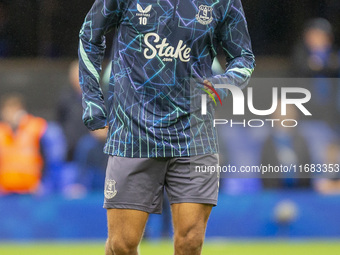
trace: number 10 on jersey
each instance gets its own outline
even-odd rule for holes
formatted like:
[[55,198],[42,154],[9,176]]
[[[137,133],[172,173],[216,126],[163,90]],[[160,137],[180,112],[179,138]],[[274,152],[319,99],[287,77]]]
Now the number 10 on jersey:
[[140,25],[147,25],[147,17],[139,17],[139,21]]

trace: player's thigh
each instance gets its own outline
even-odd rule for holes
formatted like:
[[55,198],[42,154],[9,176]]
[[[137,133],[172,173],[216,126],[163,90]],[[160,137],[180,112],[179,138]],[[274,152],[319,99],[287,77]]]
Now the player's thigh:
[[208,204],[186,203],[179,203],[177,204],[172,204],[171,207],[172,215],[174,230],[175,237],[181,237],[189,235],[194,235],[199,238],[199,237],[204,238],[207,222],[209,218],[213,205]]
[[219,185],[219,172],[217,171],[211,172],[201,171],[196,171],[197,167],[204,168],[211,166],[215,166],[215,170],[218,163],[218,154],[209,154],[205,155],[199,155],[188,157],[171,158],[166,175],[165,188],[171,205],[172,204],[190,203],[197,204],[204,204],[217,205]]
[[104,208],[109,209],[127,209],[143,211],[149,213],[161,213],[162,209],[163,193],[167,162],[165,159],[149,158],[129,158],[113,156],[110,156],[108,162],[106,173],[105,188],[104,193],[105,197],[104,202]]
[[145,212],[137,210],[125,209],[107,209],[108,231],[108,237],[111,242],[116,242],[123,243],[130,246],[137,246],[140,241],[142,237],[149,214]]

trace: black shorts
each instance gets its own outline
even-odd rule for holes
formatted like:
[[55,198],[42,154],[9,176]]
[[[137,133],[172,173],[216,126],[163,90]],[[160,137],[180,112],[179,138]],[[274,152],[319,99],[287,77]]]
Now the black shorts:
[[163,192],[165,188],[171,204],[178,203],[196,203],[217,205],[219,182],[219,172],[195,172],[195,166],[217,166],[218,162],[218,154],[209,154],[186,157],[164,158],[131,158],[112,156],[109,157],[107,169],[106,171],[104,208],[109,209],[113,208],[132,209],[158,214],[162,212]]

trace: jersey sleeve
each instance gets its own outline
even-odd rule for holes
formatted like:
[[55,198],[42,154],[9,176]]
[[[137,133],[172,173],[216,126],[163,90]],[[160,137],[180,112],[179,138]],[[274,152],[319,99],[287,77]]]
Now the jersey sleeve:
[[[227,63],[226,69],[223,74],[214,76],[210,81],[214,84],[228,84],[237,86],[242,89],[247,85],[255,66],[255,58],[253,53],[246,20],[242,5],[241,0],[231,0],[224,18],[221,23],[217,32],[217,40],[220,42],[226,57]],[[226,96],[225,90],[222,95]]]
[[122,5],[121,0],[96,0],[86,17],[81,29],[79,36],[80,37],[78,54],[79,58],[79,79],[82,92],[82,98],[83,114],[82,118],[84,123],[90,131],[105,127],[107,124],[107,114],[102,91],[100,85],[100,79],[101,67],[106,46],[105,41],[105,34],[110,31],[113,27],[118,25],[121,17],[122,9]]

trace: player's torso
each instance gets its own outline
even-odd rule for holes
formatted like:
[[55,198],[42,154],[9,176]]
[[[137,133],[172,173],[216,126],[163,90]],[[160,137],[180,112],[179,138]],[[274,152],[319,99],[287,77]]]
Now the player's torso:
[[124,49],[128,52],[134,51],[135,57],[145,58],[146,61],[157,58],[164,64],[170,62],[182,63],[195,62],[201,57],[208,54],[213,46],[214,37],[218,23],[222,20],[226,6],[223,7],[221,1],[211,0],[202,1],[180,0],[157,0],[159,1],[142,0],[138,1],[132,0],[127,2],[121,23],[119,29],[120,33],[119,40],[129,46]]
[[[110,83],[115,85],[110,87],[114,100],[110,100],[111,105],[110,110],[111,138],[112,147],[109,142],[106,151],[116,150],[115,154],[132,155],[141,153],[164,156],[189,155],[190,135],[190,114],[192,110],[190,104],[192,79],[200,79],[211,76],[211,65],[214,54],[214,46],[219,24],[223,18],[228,0],[208,0],[204,1],[176,0],[128,0],[122,14],[122,18],[116,33],[114,44],[113,74]],[[204,145],[197,149],[198,152],[208,146]],[[212,132],[206,137],[216,137]],[[135,139],[139,144],[134,144]],[[216,149],[209,152],[215,153]]]

